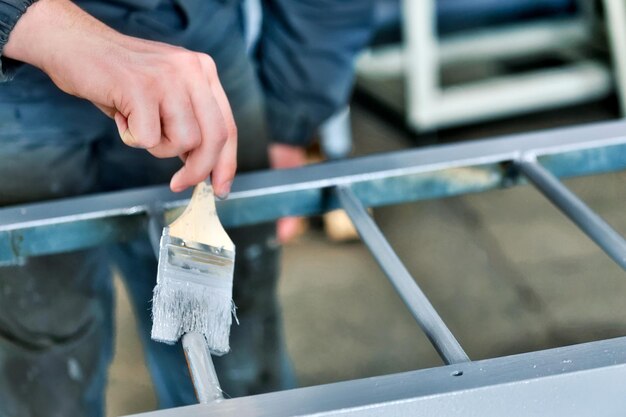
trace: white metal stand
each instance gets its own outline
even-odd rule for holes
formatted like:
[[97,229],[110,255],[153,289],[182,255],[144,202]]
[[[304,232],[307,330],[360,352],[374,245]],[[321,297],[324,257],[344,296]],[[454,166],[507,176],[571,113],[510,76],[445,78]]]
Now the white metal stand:
[[[527,56],[538,53],[568,50],[580,45],[590,39],[590,30],[583,16],[560,21],[549,20],[461,33],[442,39],[437,36],[435,13],[435,0],[404,0],[403,5],[403,28],[405,41],[403,45],[367,53],[358,63],[359,73],[369,77],[387,78],[403,76],[405,80],[406,119],[409,126],[416,131],[424,131],[567,105],[598,99],[608,94],[613,87],[609,69],[602,63],[593,59],[573,58],[571,62],[555,68],[549,68],[465,83],[446,88],[441,85],[440,74],[441,67],[448,64]],[[625,7],[621,0],[605,0],[615,7]],[[620,56],[622,66],[626,66],[626,51]],[[626,38],[622,35],[620,47],[626,50]],[[623,26],[613,25],[623,32]]]

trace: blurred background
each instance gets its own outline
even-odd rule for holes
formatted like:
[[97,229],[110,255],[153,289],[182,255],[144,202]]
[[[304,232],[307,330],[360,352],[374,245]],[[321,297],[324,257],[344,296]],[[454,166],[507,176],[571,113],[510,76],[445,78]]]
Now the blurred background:
[[[334,117],[320,130],[319,145],[311,151],[311,160],[342,158],[622,118],[626,109],[626,2],[619,0],[377,0],[377,37],[357,62],[357,81],[350,107]],[[396,251],[473,360],[626,335],[626,281],[624,272],[533,188],[516,188],[375,209],[372,214]],[[284,247],[280,289],[288,347],[301,386],[305,386],[438,366],[439,358],[369,254],[340,215],[335,218],[314,218],[300,224],[301,233]],[[155,409],[155,399],[123,285],[118,278],[116,285],[118,296],[116,354],[109,381],[107,414],[114,416]],[[626,233],[626,172],[566,180],[566,184],[622,234]]]

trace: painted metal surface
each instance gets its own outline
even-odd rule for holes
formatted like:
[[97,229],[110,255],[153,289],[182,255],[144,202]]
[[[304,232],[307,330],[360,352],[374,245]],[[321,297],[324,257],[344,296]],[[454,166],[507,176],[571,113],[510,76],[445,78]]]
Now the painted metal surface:
[[570,417],[596,415],[609,416],[622,416],[626,406],[626,337],[543,351],[396,374],[227,400],[209,405],[197,405],[141,414],[135,417],[292,417],[314,417],[450,416],[479,417],[502,416],[566,416]]
[[219,382],[205,337],[200,333],[188,333],[182,336],[182,343],[194,387],[199,403],[206,404],[223,399],[223,397]]
[[[558,177],[599,173],[626,169],[626,122],[611,122],[588,126],[501,137],[494,139],[404,151],[325,163],[291,170],[269,171],[239,175],[233,185],[233,192],[228,200],[218,203],[218,210],[224,226],[252,224],[288,215],[314,215],[336,207],[338,203],[329,191],[333,186],[350,184],[355,193],[365,206],[377,206],[477,192],[520,183],[518,178],[510,176],[506,165],[527,153],[535,154],[544,167]],[[170,219],[188,202],[189,193],[172,194],[165,185],[0,209],[0,264],[19,263],[24,257],[65,252],[114,241],[129,239],[144,231],[147,223],[146,213],[157,204],[162,205]]]
[[[448,365],[437,368],[230,400],[218,400],[211,403],[145,414],[144,417],[247,416],[353,416],[357,417],[433,415],[494,416],[622,414],[626,404],[626,337],[529,354],[471,362],[424,295],[412,279],[363,207],[455,195],[526,183],[519,170],[612,255],[612,243],[599,243],[610,234],[556,178],[626,169],[626,122],[613,122],[590,126],[503,137],[489,140],[420,149],[327,163],[293,170],[260,172],[238,176],[231,197],[217,205],[223,223],[228,226],[245,225],[295,214],[306,215],[317,214],[341,205],[347,210],[364,240],[395,287]],[[170,220],[187,203],[189,194],[174,195],[165,186],[141,189],[0,209],[0,263],[17,263],[27,256],[56,253],[129,238],[155,227],[155,213],[162,209]]]
[[411,313],[446,364],[454,364],[468,362],[469,358],[444,322],[391,247],[365,208],[348,186],[340,186],[335,190],[342,207],[348,214],[362,239],[388,278]]
[[566,215],[619,265],[626,270],[626,240],[613,229],[610,225],[594,212],[590,208],[555,177],[540,165],[534,158],[518,160],[515,165],[529,180],[539,190],[556,206]]

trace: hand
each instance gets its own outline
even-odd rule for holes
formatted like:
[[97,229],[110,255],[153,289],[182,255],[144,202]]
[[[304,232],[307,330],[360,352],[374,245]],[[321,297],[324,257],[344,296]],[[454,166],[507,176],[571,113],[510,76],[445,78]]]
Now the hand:
[[16,25],[4,50],[4,55],[36,66],[45,71],[61,90],[90,101],[115,120],[122,140],[131,147],[144,148],[157,158],[180,157],[186,164],[171,178],[170,187],[174,192],[181,191],[204,180],[212,173],[212,182],[216,195],[224,197],[228,194],[236,168],[237,133],[232,113],[212,59],[207,55],[164,44],[126,36],[106,26],[67,0],[41,0],[29,8]]
[[307,162],[305,148],[297,146],[288,145],[279,143],[271,143],[268,148],[270,165],[273,169],[281,169],[296,168],[305,165]]
[[[275,169],[280,169],[295,168],[306,164],[306,153],[304,148],[282,144],[274,143],[269,146],[269,158],[271,167]],[[284,244],[292,240],[302,233],[305,229],[304,219],[301,217],[283,217],[278,220],[277,225],[277,237],[280,242]]]

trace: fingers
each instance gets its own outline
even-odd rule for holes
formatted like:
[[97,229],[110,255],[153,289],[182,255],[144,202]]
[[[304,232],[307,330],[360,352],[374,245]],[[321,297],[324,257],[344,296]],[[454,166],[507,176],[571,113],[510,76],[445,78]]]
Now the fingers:
[[[184,166],[174,175],[170,183],[170,188],[176,192],[198,183],[206,179],[214,168],[228,139],[228,135],[223,117],[214,97],[211,93],[210,87],[206,86],[191,94],[194,105],[194,113],[200,129],[202,139],[200,145],[188,153]],[[222,189],[216,189],[215,193],[221,193]]]
[[275,169],[284,169],[300,167],[307,163],[307,157],[305,148],[301,147],[278,143],[274,143],[269,146],[268,150],[271,167]]
[[[213,171],[212,182],[215,194],[219,197],[223,199],[228,196],[237,167],[236,157],[238,136],[236,125],[229,102],[221,84],[217,78],[217,74],[215,74],[215,80],[211,84],[211,89],[218,105],[225,125],[227,139],[217,160]],[[207,71],[216,71],[214,65],[207,61]]]
[[237,168],[237,137],[235,136],[229,139],[228,139],[221,152],[213,170],[212,179],[212,183],[215,195],[224,200],[230,192],[232,184]]
[[[151,59],[160,56],[161,61],[146,67],[152,70],[128,84],[114,102],[116,111],[111,113],[110,106],[98,106],[106,113],[113,116],[123,142],[132,147],[143,148],[158,158],[179,157],[184,160],[184,166],[171,178],[170,187],[176,193],[205,180],[211,173],[214,191],[217,196],[224,198],[228,195],[236,170],[237,132],[233,115],[226,95],[220,83],[215,65],[208,55],[194,53],[177,48],[168,47],[163,53],[150,55]],[[128,73],[135,78],[137,70]]]
[[198,147],[189,151],[184,166],[173,176],[170,186],[173,191],[179,191],[206,179],[212,171],[212,182],[215,194],[221,198],[225,198],[229,193],[236,169],[237,132],[232,112],[224,91],[217,77],[214,66],[210,60],[204,68],[208,83],[197,87],[192,93],[192,101],[202,140]]
[[183,97],[179,100],[169,100],[161,105],[161,115],[162,137],[158,145],[147,150],[156,157],[162,158],[182,156],[199,146],[202,140],[201,133],[189,97]]
[[117,110],[114,114],[114,120],[118,129],[119,135],[120,133],[120,137],[126,144],[126,141],[124,141],[124,135],[128,130],[128,123],[126,117],[119,112]]
[[124,143],[131,147],[148,149],[157,146],[161,141],[161,126],[158,101],[152,99],[140,100],[134,102],[127,116],[118,111],[115,115],[115,121],[121,138]]

